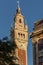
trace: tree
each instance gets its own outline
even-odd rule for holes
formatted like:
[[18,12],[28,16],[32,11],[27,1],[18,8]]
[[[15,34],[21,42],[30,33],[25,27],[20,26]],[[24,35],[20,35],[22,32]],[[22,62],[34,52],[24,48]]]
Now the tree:
[[4,37],[1,41],[0,39],[0,65],[19,65],[19,63],[15,63],[16,59],[18,61],[20,60],[16,57],[15,52],[13,55],[13,50],[14,52],[17,47],[14,41],[9,40],[8,37]]

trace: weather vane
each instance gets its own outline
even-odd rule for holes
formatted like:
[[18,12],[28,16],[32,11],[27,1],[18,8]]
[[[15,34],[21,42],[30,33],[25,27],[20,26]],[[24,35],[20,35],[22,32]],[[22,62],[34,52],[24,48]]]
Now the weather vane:
[[19,0],[17,2],[19,8]]

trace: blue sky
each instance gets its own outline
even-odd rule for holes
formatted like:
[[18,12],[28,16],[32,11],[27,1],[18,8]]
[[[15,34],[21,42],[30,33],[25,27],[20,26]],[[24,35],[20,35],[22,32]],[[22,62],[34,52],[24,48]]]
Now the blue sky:
[[[5,36],[10,36],[10,29],[12,25],[13,27],[13,23],[14,21],[13,20],[15,12],[16,12],[17,6],[17,0],[0,0],[0,38],[3,38]],[[34,30],[32,30],[34,26],[34,22],[36,22],[38,20],[43,19],[43,0],[19,0],[20,2],[20,7],[23,14],[25,18],[25,20],[28,25],[29,29],[29,33],[33,31]],[[28,50],[28,63],[29,65],[33,65],[33,59],[32,46],[32,41],[33,40],[29,39]]]

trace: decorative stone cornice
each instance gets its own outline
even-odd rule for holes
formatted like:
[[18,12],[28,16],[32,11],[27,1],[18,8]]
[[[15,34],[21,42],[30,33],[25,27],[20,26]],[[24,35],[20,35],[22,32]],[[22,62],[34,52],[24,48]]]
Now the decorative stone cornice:
[[30,33],[30,38],[31,38],[37,35],[43,34],[43,30],[38,30],[40,31],[37,31]]

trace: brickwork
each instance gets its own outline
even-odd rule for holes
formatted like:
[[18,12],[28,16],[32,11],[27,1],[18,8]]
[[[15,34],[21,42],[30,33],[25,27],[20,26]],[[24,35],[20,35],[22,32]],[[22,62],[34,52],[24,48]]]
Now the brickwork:
[[18,49],[18,55],[20,59],[20,63],[23,65],[26,65],[26,52],[27,51],[23,50]]

